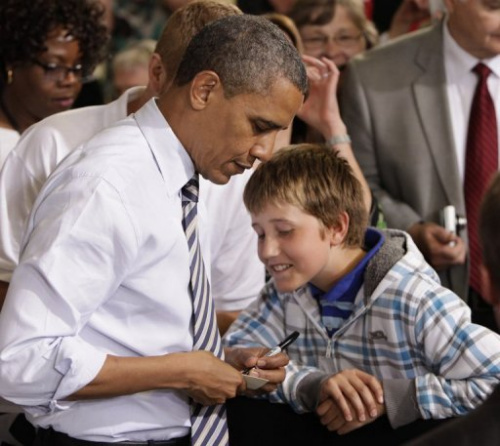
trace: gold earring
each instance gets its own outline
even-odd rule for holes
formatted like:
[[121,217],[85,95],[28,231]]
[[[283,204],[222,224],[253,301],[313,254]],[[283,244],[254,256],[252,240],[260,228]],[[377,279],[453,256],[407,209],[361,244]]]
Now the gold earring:
[[13,81],[13,71],[12,69],[8,69],[7,72],[7,84],[11,84]]

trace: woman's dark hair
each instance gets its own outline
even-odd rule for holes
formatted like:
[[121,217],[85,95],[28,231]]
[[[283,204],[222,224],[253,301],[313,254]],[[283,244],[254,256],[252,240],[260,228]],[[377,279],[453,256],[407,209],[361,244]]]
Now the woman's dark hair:
[[59,27],[63,27],[78,41],[82,58],[81,62],[86,72],[91,72],[95,66],[102,60],[106,53],[106,44],[108,40],[108,33],[103,21],[104,8],[98,0],[1,0],[2,4],[0,10],[0,61],[4,75],[7,65],[12,64],[27,62],[35,58],[41,53],[47,50],[45,43],[50,32]]

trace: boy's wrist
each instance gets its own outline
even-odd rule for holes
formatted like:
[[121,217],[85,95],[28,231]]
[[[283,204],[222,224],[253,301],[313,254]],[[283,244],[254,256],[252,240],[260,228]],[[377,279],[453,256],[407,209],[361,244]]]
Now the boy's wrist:
[[319,403],[319,398],[323,382],[331,375],[323,371],[319,370],[310,373],[301,379],[297,386],[296,394],[299,404],[304,407],[308,411],[314,411]]
[[416,385],[414,379],[384,379],[382,382],[384,390],[384,401],[386,413],[390,423],[393,428],[397,428],[410,423],[421,418],[416,395]]

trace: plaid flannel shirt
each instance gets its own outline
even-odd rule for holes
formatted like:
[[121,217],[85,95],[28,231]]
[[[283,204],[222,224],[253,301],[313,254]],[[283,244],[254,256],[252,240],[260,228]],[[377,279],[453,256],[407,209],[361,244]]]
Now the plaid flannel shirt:
[[[297,392],[301,380],[312,373],[322,372],[330,375],[349,368],[357,368],[373,375],[385,382],[389,380],[413,380],[416,388],[415,402],[422,419],[446,418],[464,414],[484,401],[500,380],[500,336],[485,328],[471,323],[469,307],[454,293],[440,285],[437,274],[425,261],[409,236],[401,231],[387,230],[385,244],[369,263],[365,272],[364,284],[356,298],[353,314],[330,339],[322,323],[317,301],[312,296],[307,286],[290,293],[278,293],[272,280],[266,285],[257,301],[241,313],[224,338],[225,346],[274,346],[295,329],[302,335],[286,350],[290,359],[285,380],[276,391],[265,396],[274,402],[288,403],[296,412],[304,412],[311,409],[306,407]],[[391,245],[399,247],[401,254],[391,260]]]

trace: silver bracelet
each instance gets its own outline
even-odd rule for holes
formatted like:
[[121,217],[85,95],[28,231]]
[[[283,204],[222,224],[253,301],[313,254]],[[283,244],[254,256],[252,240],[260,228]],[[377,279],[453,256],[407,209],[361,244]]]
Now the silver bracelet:
[[347,134],[342,134],[340,135],[335,135],[330,138],[326,141],[331,147],[333,147],[339,144],[351,144],[351,139],[349,135]]

